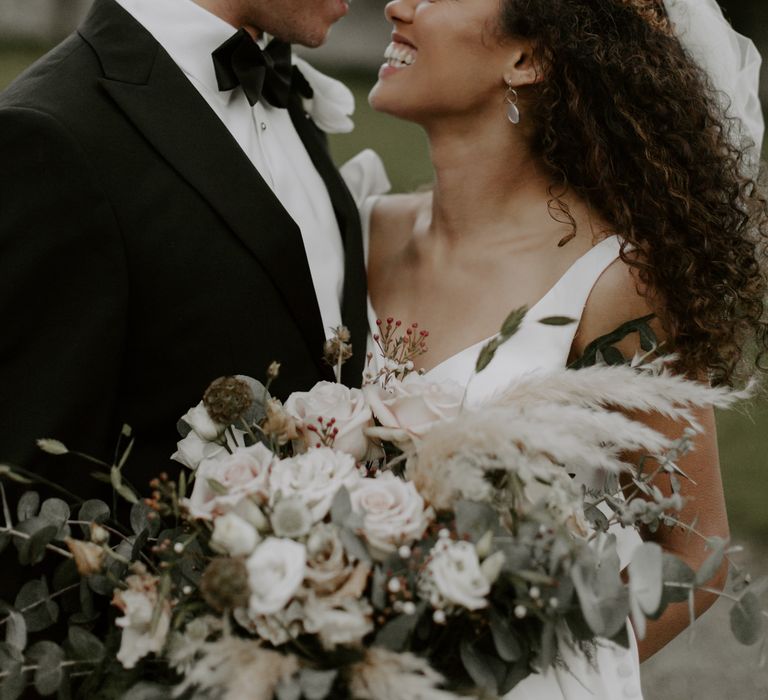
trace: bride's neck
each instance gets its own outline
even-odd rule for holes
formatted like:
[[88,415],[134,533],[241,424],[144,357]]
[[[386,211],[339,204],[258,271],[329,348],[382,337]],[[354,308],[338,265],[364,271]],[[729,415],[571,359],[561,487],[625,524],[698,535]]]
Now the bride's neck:
[[445,125],[427,130],[435,176],[431,231],[442,238],[458,242],[468,237],[474,240],[502,235],[507,239],[517,231],[521,235],[534,232],[547,211],[549,178],[538,158],[534,157],[522,136],[510,131],[516,127],[504,121],[488,129],[468,129],[464,131],[453,126]]

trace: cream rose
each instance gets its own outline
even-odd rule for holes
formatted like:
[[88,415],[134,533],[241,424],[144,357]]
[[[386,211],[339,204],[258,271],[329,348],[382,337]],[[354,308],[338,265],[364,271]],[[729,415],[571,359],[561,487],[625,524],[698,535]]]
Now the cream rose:
[[269,537],[260,544],[246,561],[250,587],[249,612],[251,617],[273,614],[283,610],[298,590],[304,578],[306,569],[306,551],[304,545],[292,540]]
[[423,437],[435,423],[448,420],[457,416],[461,409],[464,393],[460,385],[452,381],[432,382],[421,375],[412,372],[401,382],[393,382],[386,388],[376,385],[368,385],[363,390],[367,401],[375,417],[383,427],[394,431],[403,430],[412,436]]
[[215,519],[214,528],[211,539],[211,545],[218,551],[234,557],[245,556],[253,551],[260,538],[254,526],[233,512],[230,512]]
[[272,452],[260,443],[247,448],[237,448],[234,453],[224,458],[204,460],[198,468],[192,493],[185,503],[191,515],[196,518],[207,519],[223,514],[234,508],[247,496],[263,501],[267,499],[271,467],[276,460]]
[[202,401],[198,405],[192,408],[183,415],[181,420],[189,426],[202,440],[213,441],[217,439],[224,431],[226,427],[212,420]]
[[351,455],[358,461],[362,461],[366,458],[370,445],[364,431],[373,424],[373,416],[360,389],[351,389],[343,385],[325,381],[317,384],[308,392],[297,392],[290,395],[283,408],[298,421],[301,438],[308,449],[317,444],[317,435],[309,429],[309,425],[319,426],[319,418],[327,424],[330,419],[336,420],[333,427],[338,431],[333,444],[334,449]]
[[487,597],[492,587],[482,570],[475,547],[469,542],[455,542],[446,538],[438,540],[431,552],[431,558],[422,575],[420,586],[421,591],[428,596],[432,605],[439,608],[446,607],[451,608],[457,606],[472,610],[482,609],[488,605]]
[[352,573],[353,567],[347,556],[337,528],[333,525],[320,523],[313,529],[308,538],[306,544],[308,558],[306,576],[307,582],[311,588],[321,595],[328,595],[334,593],[348,580]]
[[187,436],[177,442],[177,450],[171,456],[172,459],[193,470],[197,469],[202,461],[209,459],[219,459],[225,457],[228,453],[224,446],[201,438],[195,431],[190,431]]
[[270,490],[270,503],[274,504],[281,498],[295,497],[302,501],[310,511],[314,522],[320,521],[328,514],[335,494],[343,485],[351,491],[363,479],[357,471],[355,459],[351,455],[335,451],[329,448],[318,448],[293,458],[285,459],[276,464],[272,470],[269,486]]
[[304,626],[307,632],[316,633],[325,649],[332,649],[338,645],[360,644],[365,636],[373,630],[373,610],[369,603],[363,599],[348,597],[341,598],[337,597],[321,598],[310,596],[306,602],[304,610],[306,615]]
[[350,491],[350,495],[353,511],[363,517],[362,533],[369,546],[371,553],[376,559],[383,560],[400,546],[411,543],[422,536],[433,516],[433,511],[428,508],[413,483],[404,481],[390,472],[384,472],[374,479],[361,479],[356,489]]

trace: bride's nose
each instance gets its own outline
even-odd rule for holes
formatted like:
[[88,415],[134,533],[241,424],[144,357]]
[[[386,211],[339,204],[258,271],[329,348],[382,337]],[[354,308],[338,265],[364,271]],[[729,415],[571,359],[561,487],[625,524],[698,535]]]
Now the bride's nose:
[[412,22],[415,5],[414,0],[391,0],[385,7],[385,17],[390,23],[401,22],[409,23]]

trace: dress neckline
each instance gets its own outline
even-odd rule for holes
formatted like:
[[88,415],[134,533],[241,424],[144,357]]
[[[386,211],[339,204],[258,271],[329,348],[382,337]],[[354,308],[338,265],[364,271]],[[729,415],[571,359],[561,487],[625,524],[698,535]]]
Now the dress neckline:
[[[610,246],[614,246],[618,252],[620,241],[615,233],[603,239],[572,262],[563,274],[543,296],[529,308],[523,321],[523,325],[529,323],[534,312],[549,301],[566,282],[571,277],[590,259],[595,256],[597,251]],[[424,372],[425,376],[430,374],[461,358],[473,351],[479,351],[484,345],[497,336],[498,332],[461,349]],[[373,307],[369,294],[368,299],[369,323],[372,333],[376,333],[376,321],[378,317]]]

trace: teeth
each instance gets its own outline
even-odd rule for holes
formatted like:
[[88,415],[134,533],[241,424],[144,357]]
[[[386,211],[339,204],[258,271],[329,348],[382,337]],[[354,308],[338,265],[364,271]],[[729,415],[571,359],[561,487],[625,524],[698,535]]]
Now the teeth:
[[393,42],[386,49],[384,53],[384,57],[389,65],[397,67],[412,65],[416,61],[415,51],[403,45],[398,45]]

